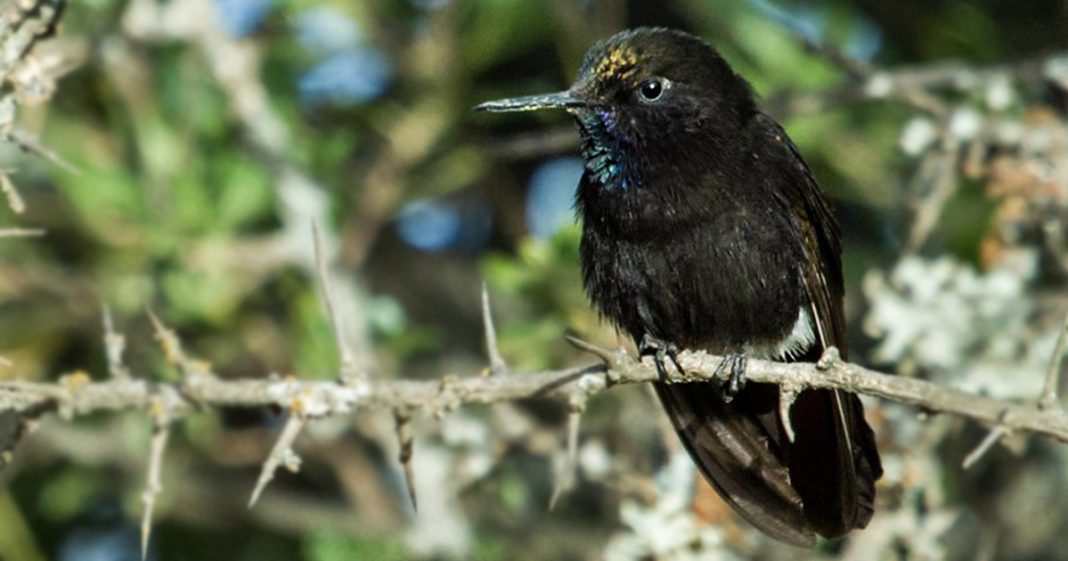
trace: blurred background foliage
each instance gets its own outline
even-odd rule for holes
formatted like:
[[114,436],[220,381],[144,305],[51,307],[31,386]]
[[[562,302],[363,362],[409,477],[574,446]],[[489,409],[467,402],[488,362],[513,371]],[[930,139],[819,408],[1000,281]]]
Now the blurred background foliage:
[[[145,310],[152,309],[180,334],[189,351],[227,377],[334,377],[338,368],[331,330],[310,268],[312,219],[320,221],[354,301],[344,309],[378,376],[474,375],[485,368],[478,291],[487,281],[505,360],[517,372],[589,362],[562,341],[568,331],[608,347],[624,342],[589,309],[581,289],[571,202],[582,168],[574,129],[565,114],[485,115],[469,111],[480,100],[565,88],[591,42],[626,27],[666,24],[710,39],[783,121],[833,202],[843,225],[854,358],[949,381],[966,370],[975,389],[1021,397],[1022,355],[1040,372],[1052,346],[1049,329],[1063,313],[1063,271],[1047,263],[1056,252],[1029,237],[1033,204],[1012,225],[1017,237],[1003,237],[1006,192],[993,192],[989,173],[953,175],[938,220],[918,244],[909,244],[925,157],[940,129],[990,119],[1061,126],[1061,109],[1040,81],[1013,83],[1004,104],[988,84],[948,87],[942,96],[953,114],[929,116],[907,104],[855,99],[810,106],[794,100],[849,84],[848,71],[805,45],[824,44],[861,64],[889,69],[953,59],[976,65],[1026,60],[1068,49],[1068,4],[1062,0],[829,0],[676,0],[657,2],[614,0],[213,0],[86,0],[68,5],[58,35],[39,46],[40,56],[62,56],[71,66],[49,103],[21,108],[20,123],[79,172],[7,148],[2,158],[28,207],[21,216],[0,205],[0,226],[44,227],[45,238],[0,239],[0,354],[13,362],[0,376],[47,380],[77,369],[104,376],[100,310],[106,304],[129,341],[128,363],[139,377],[174,379],[153,338]],[[211,560],[474,559],[705,559],[831,557],[862,559],[1068,559],[1065,452],[1043,441],[998,452],[968,473],[957,464],[983,432],[952,419],[917,420],[914,411],[881,405],[870,410],[887,455],[888,473],[872,538],[803,553],[761,542],[700,491],[690,500],[694,477],[643,388],[619,388],[593,401],[583,418],[579,481],[551,512],[546,510],[568,413],[564,404],[533,402],[418,419],[415,455],[422,511],[412,514],[396,464],[390,419],[370,414],[316,423],[298,445],[305,462],[301,474],[282,476],[252,511],[243,507],[281,418],[277,410],[202,412],[183,422],[169,450],[150,558]],[[133,560],[140,554],[136,525],[150,422],[131,413],[66,424],[45,420],[0,477],[0,560]],[[1008,327],[1018,344],[981,365],[968,362]],[[1044,212],[1060,216],[1065,185],[1055,182]],[[1010,245],[1036,263],[1004,272]],[[979,159],[984,165],[1001,152],[991,141]]]

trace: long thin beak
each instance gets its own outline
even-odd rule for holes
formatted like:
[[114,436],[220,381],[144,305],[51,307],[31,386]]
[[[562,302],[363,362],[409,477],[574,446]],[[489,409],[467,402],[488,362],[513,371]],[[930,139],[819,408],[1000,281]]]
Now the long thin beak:
[[587,106],[586,101],[577,97],[568,91],[554,93],[513,98],[485,102],[474,107],[474,111],[501,112],[514,112],[531,111],[544,109],[561,108],[567,109]]

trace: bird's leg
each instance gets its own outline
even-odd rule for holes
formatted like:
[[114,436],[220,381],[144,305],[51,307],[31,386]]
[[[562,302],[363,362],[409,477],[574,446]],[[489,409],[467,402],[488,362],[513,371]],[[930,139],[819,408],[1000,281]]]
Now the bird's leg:
[[746,381],[747,356],[743,353],[734,353],[726,355],[714,371],[714,375],[718,376],[726,371],[730,374],[723,386],[723,397],[725,402],[729,403],[745,387]]
[[639,358],[652,355],[657,369],[658,376],[662,382],[667,382],[667,373],[664,362],[665,358],[669,358],[677,370],[681,374],[686,373],[678,361],[678,349],[676,345],[664,341],[648,334],[643,336],[639,346]]

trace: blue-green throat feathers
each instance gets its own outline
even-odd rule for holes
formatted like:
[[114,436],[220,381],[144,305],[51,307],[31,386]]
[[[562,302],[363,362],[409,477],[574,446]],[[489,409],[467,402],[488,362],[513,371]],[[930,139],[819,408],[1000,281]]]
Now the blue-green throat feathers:
[[615,135],[617,114],[608,110],[599,108],[574,113],[580,127],[582,139],[581,148],[588,176],[606,190],[626,190],[639,184],[640,180],[632,166],[627,165],[627,158],[622,143]]

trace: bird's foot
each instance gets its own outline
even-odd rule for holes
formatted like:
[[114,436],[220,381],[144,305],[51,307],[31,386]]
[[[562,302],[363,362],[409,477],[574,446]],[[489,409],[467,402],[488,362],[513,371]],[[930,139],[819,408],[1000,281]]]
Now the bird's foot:
[[723,387],[723,397],[725,402],[729,403],[745,387],[746,381],[747,356],[743,353],[733,353],[725,356],[717,367],[713,374],[717,377],[723,373],[728,371],[729,376]]
[[647,356],[653,356],[658,375],[662,382],[667,382],[667,373],[665,365],[665,358],[669,359],[680,374],[686,373],[678,361],[678,350],[677,346],[647,334],[642,339],[639,345],[639,358]]

